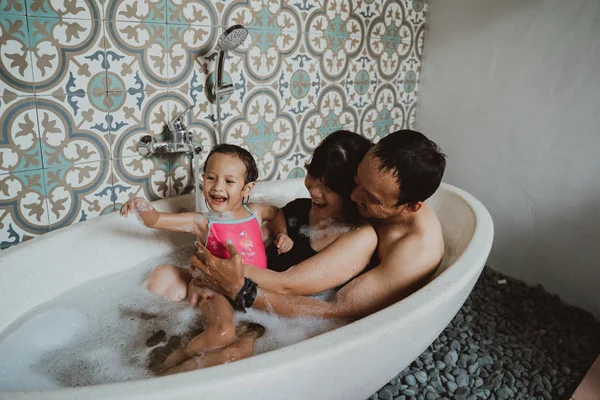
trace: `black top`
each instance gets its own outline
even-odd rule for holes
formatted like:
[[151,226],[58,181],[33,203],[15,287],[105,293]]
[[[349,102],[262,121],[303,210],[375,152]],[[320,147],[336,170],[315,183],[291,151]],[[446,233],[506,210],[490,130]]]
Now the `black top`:
[[287,230],[287,235],[293,240],[294,244],[293,248],[289,252],[282,254],[277,254],[277,247],[273,243],[267,247],[266,252],[268,269],[279,272],[284,271],[297,264],[317,254],[317,252],[311,247],[310,238],[306,235],[300,233],[300,229],[304,226],[309,227],[309,213],[312,203],[311,199],[304,198],[300,198],[289,203],[281,209],[285,217]]

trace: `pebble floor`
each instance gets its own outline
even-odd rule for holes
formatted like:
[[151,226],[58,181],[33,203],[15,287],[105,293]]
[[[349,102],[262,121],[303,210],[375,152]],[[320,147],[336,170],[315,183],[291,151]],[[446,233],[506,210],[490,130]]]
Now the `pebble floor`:
[[531,287],[519,281],[500,274],[486,267],[471,294],[459,312],[438,338],[408,367],[401,372],[369,399],[396,400],[425,400],[444,399],[467,400],[490,399],[519,399],[536,400],[569,399],[600,351],[600,324],[587,312],[565,304],[556,296],[545,292],[541,286]]

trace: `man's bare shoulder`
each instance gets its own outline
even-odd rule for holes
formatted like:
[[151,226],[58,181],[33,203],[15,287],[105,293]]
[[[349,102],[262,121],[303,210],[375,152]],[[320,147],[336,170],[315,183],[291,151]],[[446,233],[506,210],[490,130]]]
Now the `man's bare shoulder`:
[[430,271],[438,266],[443,256],[444,250],[444,245],[441,226],[437,217],[432,209],[425,204],[419,212],[418,217],[409,229],[388,230],[383,238],[380,236],[379,243],[386,247],[379,249],[381,256],[381,264],[393,269],[399,268],[406,269],[410,269],[414,271]]

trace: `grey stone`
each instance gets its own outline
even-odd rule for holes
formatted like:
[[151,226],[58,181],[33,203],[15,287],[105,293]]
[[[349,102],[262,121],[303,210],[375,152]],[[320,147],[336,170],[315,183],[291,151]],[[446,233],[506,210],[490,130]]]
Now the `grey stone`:
[[425,400],[436,400],[440,397],[439,396],[436,392],[431,391],[433,392],[428,392],[425,396]]
[[469,377],[465,374],[464,373],[459,375],[458,376],[456,379],[456,383],[458,386],[459,387],[468,387],[469,383]]
[[419,371],[415,373],[414,376],[417,381],[422,384],[426,382],[427,382],[428,377],[426,373],[422,371]]
[[393,400],[393,395],[391,391],[387,389],[384,388],[378,392],[378,395],[379,399],[384,400]]
[[452,381],[448,381],[446,384],[446,388],[447,388],[449,392],[453,393],[458,387],[456,383]]
[[467,367],[469,368],[467,369],[469,374],[475,374],[479,368],[479,364],[476,362],[475,362]]
[[415,377],[411,374],[409,374],[404,377],[404,379],[405,383],[410,386],[412,386],[416,385],[416,381]]

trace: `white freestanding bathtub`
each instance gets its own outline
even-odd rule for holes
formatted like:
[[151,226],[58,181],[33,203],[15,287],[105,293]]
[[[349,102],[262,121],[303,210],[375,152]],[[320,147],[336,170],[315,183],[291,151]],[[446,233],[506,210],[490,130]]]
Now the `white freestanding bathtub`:
[[[440,271],[428,285],[405,299],[368,317],[303,342],[229,364],[172,376],[104,385],[31,392],[0,392],[0,399],[86,399],[162,400],[171,399],[311,399],[366,399],[410,363],[434,340],[453,318],[473,288],[487,259],[493,239],[493,223],[485,207],[470,194],[444,183],[429,202],[436,210],[442,223],[446,247],[446,253]],[[154,231],[119,217],[118,212],[56,231],[4,251],[0,256],[0,331],[32,308],[86,281],[130,268],[145,259],[163,256],[193,242],[191,235]],[[281,201],[308,196],[302,179],[258,183],[254,192],[264,200],[274,195]],[[194,209],[193,194],[154,202],[157,210],[178,212],[181,208]]]

